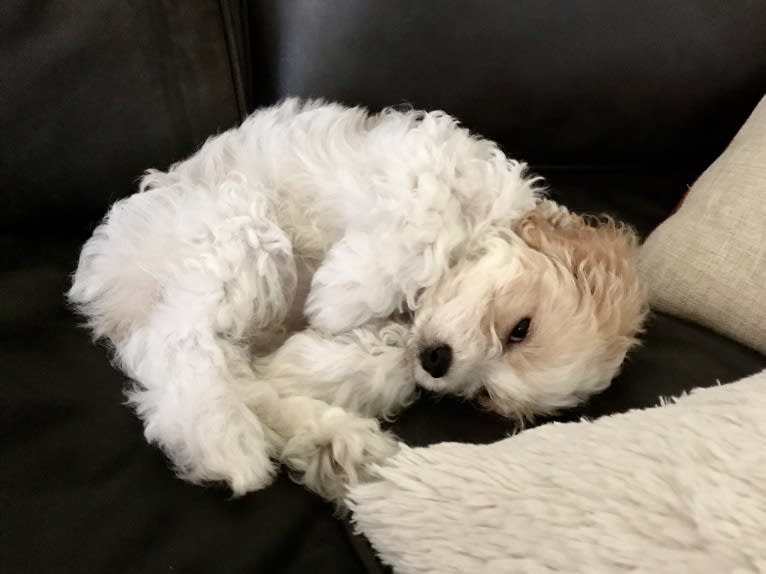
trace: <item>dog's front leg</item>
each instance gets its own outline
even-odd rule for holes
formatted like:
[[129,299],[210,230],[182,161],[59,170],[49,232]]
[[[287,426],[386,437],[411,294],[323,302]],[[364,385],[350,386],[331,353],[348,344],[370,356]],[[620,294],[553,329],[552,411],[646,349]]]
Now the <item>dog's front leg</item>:
[[375,320],[391,317],[396,312],[414,308],[418,295],[422,288],[434,283],[439,279],[449,264],[449,254],[461,235],[456,231],[448,233],[446,228],[436,232],[408,233],[406,224],[382,225],[366,232],[351,230],[329,250],[323,262],[314,274],[304,310],[310,325],[331,333],[341,333]]
[[394,245],[384,257],[375,246],[370,235],[355,231],[350,231],[329,250],[323,262],[314,274],[305,306],[305,315],[312,326],[331,333],[340,333],[367,323],[372,319],[388,317],[401,306],[403,298],[402,289],[391,280],[391,272],[385,268],[394,264],[388,260],[394,259]]
[[255,413],[280,438],[277,455],[278,459],[288,468],[293,479],[328,500],[341,503],[348,487],[367,478],[369,465],[380,462],[396,453],[400,447],[393,435],[382,430],[375,419],[361,417],[346,410],[309,397],[296,396],[281,398],[270,404],[259,402],[252,407]]
[[414,398],[416,390],[413,368],[414,356],[410,349],[411,327],[392,321],[380,321],[368,324],[339,335],[332,335],[314,328],[293,334],[273,354],[253,359],[253,368],[258,379],[266,380],[280,397],[307,396],[343,408],[365,417],[388,418],[394,415]]
[[414,398],[415,388],[408,350],[410,331],[408,326],[390,322],[364,326],[339,336],[332,336],[320,331],[311,329],[293,335],[276,351],[268,356],[255,359],[252,364],[257,378],[267,380],[280,398],[268,405],[261,400],[253,402],[252,409],[281,438],[278,457],[293,473],[293,477],[314,491],[331,500],[340,501],[347,486],[365,478],[368,465],[394,454],[399,448],[393,436],[381,430],[377,418],[391,416]]

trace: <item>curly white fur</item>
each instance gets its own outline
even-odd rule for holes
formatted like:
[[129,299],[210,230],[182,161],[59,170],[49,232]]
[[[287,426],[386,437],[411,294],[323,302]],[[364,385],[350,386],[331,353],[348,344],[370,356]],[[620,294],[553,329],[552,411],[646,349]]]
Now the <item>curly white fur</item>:
[[[237,494],[265,486],[274,475],[273,458],[285,463],[311,489],[338,500],[347,484],[363,477],[366,464],[395,452],[398,444],[373,419],[392,415],[414,397],[416,383],[472,397],[485,391],[489,405],[507,415],[520,416],[565,406],[607,384],[618,368],[644,315],[632,268],[632,240],[627,232],[610,237],[595,260],[573,250],[561,258],[552,248],[565,228],[558,220],[581,221],[553,205],[545,218],[548,241],[533,242],[514,226],[539,205],[538,179],[525,176],[526,165],[507,158],[494,143],[472,135],[445,113],[389,110],[373,116],[363,109],[293,99],[255,113],[242,125],[209,140],[195,155],[163,172],[147,172],[139,193],[116,203],[83,249],[69,297],[87,318],[96,337],[110,340],[119,364],[135,383],[127,395],[145,424],[147,439],[161,446],[184,478],[196,482],[225,480]],[[417,365],[421,349],[439,338],[456,349],[448,377],[437,380]],[[528,343],[506,348],[497,333],[527,314],[535,314]],[[574,346],[545,314],[551,312],[579,338]],[[506,296],[522,293],[523,309]],[[414,330],[407,324],[408,313],[417,313]],[[608,290],[597,294],[597,281],[608,283]],[[498,300],[508,300],[504,313],[495,307]],[[622,252],[627,263],[604,253]]]

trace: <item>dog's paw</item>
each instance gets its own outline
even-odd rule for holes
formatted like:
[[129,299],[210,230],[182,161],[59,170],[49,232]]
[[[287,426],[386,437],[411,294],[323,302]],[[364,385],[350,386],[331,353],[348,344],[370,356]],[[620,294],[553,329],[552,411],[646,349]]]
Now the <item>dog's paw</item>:
[[361,286],[350,282],[327,284],[315,283],[307,298],[304,311],[307,320],[312,327],[328,333],[335,334],[348,331],[366,323],[374,316],[367,303],[365,295]]
[[400,289],[392,279],[390,265],[382,265],[378,245],[379,241],[367,234],[349,233],[330,249],[323,263],[315,272],[304,309],[305,315],[311,325],[318,329],[335,334],[356,328],[375,318],[389,317],[400,306],[403,296]]
[[176,403],[161,399],[165,395],[136,386],[128,391],[127,395],[130,403],[145,423],[145,439],[161,448],[171,461],[178,477],[196,484],[226,484],[236,497],[266,487],[273,481],[276,470],[271,458],[274,450],[261,424],[245,406],[225,395],[209,399],[203,405],[185,404],[188,420],[178,417]]
[[247,439],[243,440],[240,436],[242,444],[234,453],[227,447],[222,448],[217,452],[218,457],[208,462],[203,480],[193,482],[210,483],[222,482],[228,486],[235,497],[241,496],[247,493],[263,489],[272,483],[276,474],[276,469],[265,448],[261,445],[248,444]]
[[330,501],[341,502],[346,494],[347,487],[367,479],[369,466],[382,461],[399,451],[399,443],[392,435],[380,429],[377,420],[362,418],[338,409],[333,409],[325,414],[319,422],[309,425],[287,442],[282,453],[283,462],[291,469],[293,479]]

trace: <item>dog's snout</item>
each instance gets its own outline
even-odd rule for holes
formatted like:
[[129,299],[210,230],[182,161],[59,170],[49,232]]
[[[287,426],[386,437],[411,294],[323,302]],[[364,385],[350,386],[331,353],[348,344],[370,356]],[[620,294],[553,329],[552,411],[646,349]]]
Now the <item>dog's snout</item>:
[[420,363],[425,371],[435,378],[439,378],[445,375],[449,369],[452,361],[452,350],[450,346],[446,345],[439,345],[441,346],[430,347],[423,350],[419,355]]

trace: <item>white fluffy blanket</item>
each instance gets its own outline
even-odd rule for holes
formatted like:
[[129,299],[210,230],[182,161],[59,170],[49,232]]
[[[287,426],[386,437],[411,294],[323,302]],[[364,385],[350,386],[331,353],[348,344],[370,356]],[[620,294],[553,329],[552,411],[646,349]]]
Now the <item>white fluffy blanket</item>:
[[491,445],[445,444],[403,451],[376,471],[379,481],[354,487],[349,498],[357,528],[367,536],[383,560],[399,574],[415,573],[554,572],[666,572],[723,573],[766,572],[766,375],[765,371],[733,384],[695,391],[660,407],[576,423],[544,425]]

